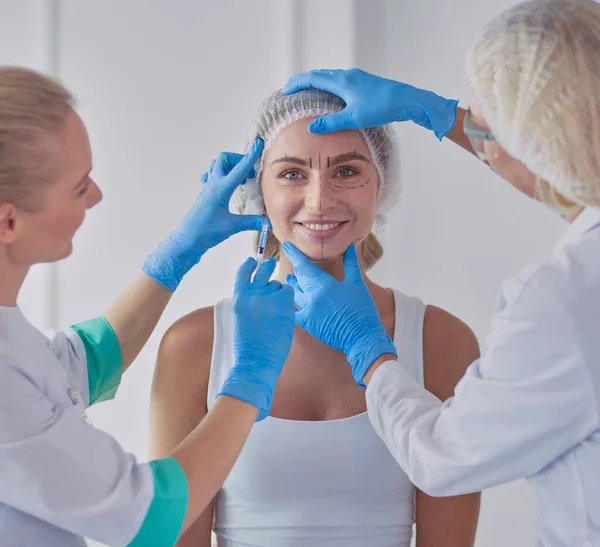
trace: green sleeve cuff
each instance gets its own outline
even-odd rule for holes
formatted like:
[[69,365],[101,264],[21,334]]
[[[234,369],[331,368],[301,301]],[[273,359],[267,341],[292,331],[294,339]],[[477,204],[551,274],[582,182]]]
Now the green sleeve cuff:
[[188,501],[188,486],[186,477],[176,458],[170,457],[149,462],[154,477],[154,496],[139,532],[128,547],[141,547],[158,546],[171,547],[175,545],[179,537],[184,522]]
[[89,405],[108,400],[113,399],[121,380],[123,366],[121,350],[118,340],[111,326],[103,316],[71,326],[71,330],[75,332],[82,341],[85,349],[88,376],[89,398]]

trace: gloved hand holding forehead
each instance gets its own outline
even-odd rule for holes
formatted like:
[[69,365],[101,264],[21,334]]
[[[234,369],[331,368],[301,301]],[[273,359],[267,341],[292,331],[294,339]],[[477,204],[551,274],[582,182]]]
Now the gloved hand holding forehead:
[[315,88],[330,92],[340,97],[346,103],[346,107],[338,113],[327,115],[314,120],[309,127],[310,132],[325,133],[346,129],[359,129],[373,127],[394,122],[411,121],[433,132],[441,140],[452,128],[456,119],[456,109],[458,101],[446,99],[432,92],[414,87],[410,85],[376,76],[358,69],[349,70],[315,70],[292,76],[283,89],[284,94],[292,94],[304,89]]

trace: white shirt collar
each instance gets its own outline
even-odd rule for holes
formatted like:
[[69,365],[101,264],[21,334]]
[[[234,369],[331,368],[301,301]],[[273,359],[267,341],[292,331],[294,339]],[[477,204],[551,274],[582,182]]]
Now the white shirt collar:
[[563,248],[567,245],[580,238],[583,234],[600,225],[600,208],[590,207],[586,207],[571,224],[563,236],[559,241],[555,247],[555,250],[559,250]]

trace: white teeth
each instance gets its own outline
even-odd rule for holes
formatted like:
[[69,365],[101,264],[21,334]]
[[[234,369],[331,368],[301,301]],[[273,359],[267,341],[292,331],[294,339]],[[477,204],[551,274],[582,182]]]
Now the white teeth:
[[329,230],[335,228],[341,224],[340,222],[334,222],[336,223],[319,224],[307,223],[303,223],[303,225],[309,229],[319,231]]

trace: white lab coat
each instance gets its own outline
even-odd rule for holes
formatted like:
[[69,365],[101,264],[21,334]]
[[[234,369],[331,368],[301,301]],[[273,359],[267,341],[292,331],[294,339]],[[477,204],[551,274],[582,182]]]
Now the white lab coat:
[[389,361],[376,370],[367,389],[367,407],[372,424],[399,464],[417,487],[434,496],[446,496],[478,491],[519,478],[527,478],[540,498],[540,547],[588,547],[600,545],[600,209],[588,208],[572,224],[549,258],[529,268],[504,284],[488,338],[488,349],[482,357],[471,365],[457,386],[454,397],[443,403],[416,383],[399,362]]
[[133,456],[125,452],[111,436],[88,425],[84,410],[90,404],[114,393],[120,380],[122,365],[118,342],[108,323],[102,317],[76,326],[76,332],[59,333],[50,340],[28,323],[18,308],[0,307],[0,546],[5,547],[78,547],[85,545],[84,536],[115,546],[173,545],[183,521],[187,502],[187,485],[183,473],[173,458],[139,465]]

